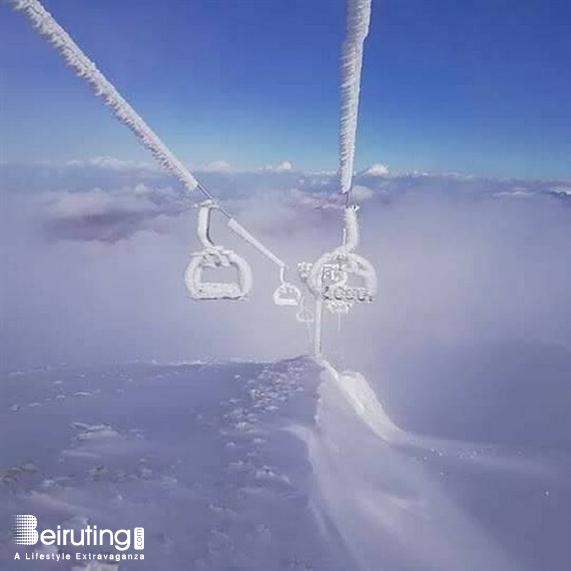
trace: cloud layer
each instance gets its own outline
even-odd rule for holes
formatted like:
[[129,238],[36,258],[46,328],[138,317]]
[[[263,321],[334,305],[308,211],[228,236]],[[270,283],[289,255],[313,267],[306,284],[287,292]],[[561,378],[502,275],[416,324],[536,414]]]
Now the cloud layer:
[[43,206],[42,214],[43,220],[43,227],[49,237],[57,239],[115,241],[126,238],[138,231],[150,229],[161,232],[164,226],[161,221],[166,217],[178,216],[188,208],[191,202],[174,193],[171,188],[162,188],[152,189],[144,184],[140,183],[133,187],[122,187],[112,191],[104,191],[100,188],[78,192],[60,191],[49,192],[42,196]]
[[[92,160],[80,165],[2,165],[0,223],[1,355],[3,368],[65,360],[96,361],[140,359],[181,360],[212,357],[273,358],[307,352],[307,330],[295,322],[289,309],[272,307],[271,294],[278,282],[278,271],[226,228],[221,218],[213,220],[213,239],[245,256],[253,267],[255,279],[251,301],[243,303],[200,303],[187,300],[182,277],[191,252],[199,249],[192,206],[201,197],[187,195],[161,172],[138,165]],[[431,347],[485,340],[492,343],[537,342],[569,348],[571,257],[568,182],[482,179],[454,174],[391,173],[372,176],[368,173],[357,178],[356,195],[361,200],[362,242],[360,249],[377,267],[380,285],[379,299],[371,306],[358,308],[344,321],[341,331],[345,356],[351,362],[383,366]],[[196,172],[199,179],[223,198],[224,204],[271,249],[291,265],[288,278],[296,281],[296,262],[312,260],[341,241],[341,215],[335,175],[328,173],[285,172]],[[336,352],[339,345],[334,321],[328,317],[326,346]]]
[[[0,166],[3,193],[23,190],[41,194],[43,226],[49,237],[58,239],[116,241],[131,236],[134,232],[152,229],[163,231],[165,219],[180,216],[203,198],[198,194],[190,195],[166,174],[149,164],[106,157],[97,157],[85,160],[75,160],[62,164],[42,163],[30,165],[4,164]],[[336,173],[306,173],[295,170],[290,162],[285,161],[276,166],[267,166],[249,171],[238,171],[225,161],[217,161],[197,171],[200,180],[218,196],[247,217],[249,208],[266,209],[265,216],[270,225],[289,225],[292,230],[297,229],[296,219],[315,222],[315,210],[338,209],[344,200],[336,193],[338,182]],[[454,173],[437,174],[423,173],[391,173],[385,164],[375,164],[356,175],[352,199],[360,203],[370,201],[387,204],[403,200],[408,196],[461,196],[466,200],[509,199],[556,200],[566,204],[571,196],[571,185],[568,181],[544,180],[492,179]]]

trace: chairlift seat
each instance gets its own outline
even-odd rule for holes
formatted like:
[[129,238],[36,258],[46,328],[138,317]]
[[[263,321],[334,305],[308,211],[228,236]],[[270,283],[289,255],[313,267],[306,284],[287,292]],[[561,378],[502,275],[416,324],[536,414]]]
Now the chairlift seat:
[[295,286],[291,284],[283,282],[285,283],[280,284],[273,293],[273,301],[276,305],[281,306],[298,306],[300,302],[301,298],[301,293],[299,289]]
[[[206,250],[193,254],[185,273],[185,284],[191,297],[200,300],[216,300],[220,299],[241,300],[246,298],[252,287],[252,274],[249,264],[237,254],[231,250],[216,249],[215,251]],[[203,269],[214,269],[223,267],[234,267],[237,271],[237,280],[233,282],[211,282],[203,280]]]

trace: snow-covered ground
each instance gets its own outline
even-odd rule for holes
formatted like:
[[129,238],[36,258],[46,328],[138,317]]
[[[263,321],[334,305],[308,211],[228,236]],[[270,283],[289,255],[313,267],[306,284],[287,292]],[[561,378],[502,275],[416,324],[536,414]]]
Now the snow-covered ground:
[[[7,374],[2,381],[1,448],[2,456],[1,569],[71,569],[78,562],[14,561],[14,553],[32,553],[33,548],[13,545],[11,529],[13,514],[35,514],[39,528],[83,528],[88,524],[107,529],[145,527],[145,560],[120,562],[119,570],[352,570],[556,570],[569,568],[569,456],[563,453],[531,451],[416,436],[395,427],[366,378],[356,373],[340,373],[305,357],[272,363],[238,362],[165,365],[134,364],[87,368],[58,367]],[[68,546],[69,554],[99,549]]]

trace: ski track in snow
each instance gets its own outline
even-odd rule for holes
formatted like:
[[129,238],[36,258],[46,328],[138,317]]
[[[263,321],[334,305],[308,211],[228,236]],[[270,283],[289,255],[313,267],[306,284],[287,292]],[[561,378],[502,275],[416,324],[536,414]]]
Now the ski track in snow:
[[[569,458],[410,435],[394,425],[365,378],[357,373],[338,373],[327,363],[302,358],[276,363],[226,363],[163,365],[138,364],[81,370],[63,367],[10,374],[3,379],[2,424],[1,568],[46,569],[46,562],[21,561],[11,566],[16,548],[11,539],[11,519],[14,514],[29,513],[37,516],[40,528],[83,527],[87,522],[111,529],[145,527],[145,561],[122,561],[118,569],[181,570],[304,570],[365,569],[410,570],[537,569],[537,562],[522,556],[518,549],[518,530],[492,529],[471,511],[467,497],[519,506],[513,517],[535,517],[539,509],[547,520],[569,505]],[[50,563],[50,570],[71,569],[75,562]],[[530,508],[520,507],[520,496],[527,499]],[[86,548],[66,547],[73,554]],[[517,494],[508,498],[516,481]]]

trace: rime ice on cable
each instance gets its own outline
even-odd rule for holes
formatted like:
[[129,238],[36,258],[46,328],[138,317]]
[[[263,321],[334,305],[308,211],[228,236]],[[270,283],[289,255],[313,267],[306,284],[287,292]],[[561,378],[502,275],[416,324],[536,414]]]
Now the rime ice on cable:
[[97,68],[94,62],[89,59],[64,29],[59,25],[48,11],[36,0],[16,0],[14,4],[15,8],[25,13],[39,33],[45,36],[59,51],[68,65],[74,69],[78,75],[86,80],[91,86],[97,96],[103,99],[105,103],[119,120],[133,132],[141,144],[150,150],[157,161],[183,183],[189,191],[193,191],[199,186],[198,182],[166,146],[116,89]]
[[340,193],[346,193],[350,191],[352,182],[359,100],[361,75],[363,56],[364,42],[369,30],[371,7],[371,0],[348,0],[346,38],[343,44],[341,62],[341,113],[339,147],[340,173]]

